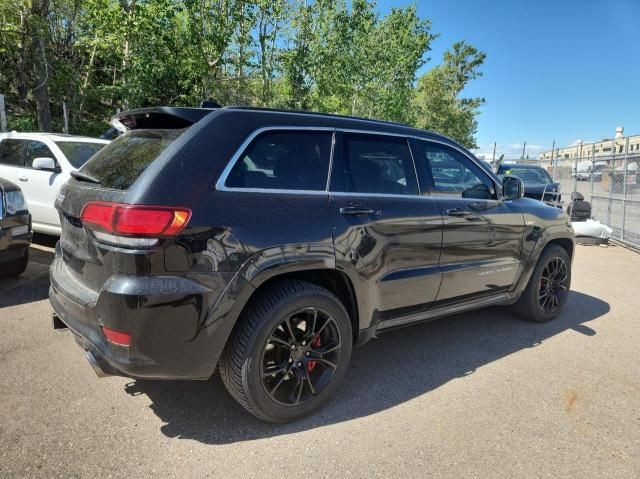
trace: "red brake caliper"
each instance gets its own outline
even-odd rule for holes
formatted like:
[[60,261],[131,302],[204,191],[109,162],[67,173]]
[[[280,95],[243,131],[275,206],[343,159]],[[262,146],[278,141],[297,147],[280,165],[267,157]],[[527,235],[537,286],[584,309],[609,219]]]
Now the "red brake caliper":
[[[309,360],[307,363],[307,370],[310,374],[313,371],[317,364],[317,361],[313,360]],[[320,347],[321,343],[320,336],[317,336],[310,344],[311,347],[316,348]]]

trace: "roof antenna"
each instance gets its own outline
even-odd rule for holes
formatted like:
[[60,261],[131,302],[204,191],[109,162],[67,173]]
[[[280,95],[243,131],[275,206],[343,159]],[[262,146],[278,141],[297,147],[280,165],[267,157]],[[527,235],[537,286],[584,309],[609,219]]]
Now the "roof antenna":
[[221,105],[214,100],[213,99],[210,99],[206,100],[202,100],[199,107],[202,108],[221,108]]

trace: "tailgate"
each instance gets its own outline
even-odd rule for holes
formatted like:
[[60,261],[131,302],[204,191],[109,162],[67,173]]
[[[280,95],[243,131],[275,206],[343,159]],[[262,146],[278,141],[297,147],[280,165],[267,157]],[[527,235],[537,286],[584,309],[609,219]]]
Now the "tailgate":
[[81,223],[80,216],[83,208],[87,201],[121,201],[127,191],[101,188],[99,186],[71,179],[61,190],[56,203],[60,218],[62,231],[60,239],[60,245],[65,266],[74,275],[76,280],[94,289],[100,289],[108,277],[112,275],[115,269],[112,263],[114,255],[109,255],[107,251],[99,247],[92,241]]

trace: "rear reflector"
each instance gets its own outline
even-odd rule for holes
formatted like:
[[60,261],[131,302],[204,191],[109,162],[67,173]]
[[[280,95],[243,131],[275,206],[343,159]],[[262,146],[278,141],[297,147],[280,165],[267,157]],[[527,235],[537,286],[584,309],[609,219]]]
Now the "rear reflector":
[[191,214],[190,209],[159,206],[134,205],[105,202],[88,202],[81,212],[81,219],[84,224],[91,228],[118,235],[135,236],[169,237],[177,235],[188,224]]
[[102,326],[102,330],[107,340],[112,343],[117,345],[126,346],[131,346],[132,340],[132,335],[126,332],[115,330]]

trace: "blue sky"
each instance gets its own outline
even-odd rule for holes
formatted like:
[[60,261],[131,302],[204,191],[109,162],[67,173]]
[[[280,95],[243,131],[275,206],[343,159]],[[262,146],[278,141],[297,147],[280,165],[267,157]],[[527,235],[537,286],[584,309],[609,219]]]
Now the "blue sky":
[[[532,155],[550,149],[554,138],[557,146],[565,146],[579,139],[590,141],[613,137],[616,126],[624,126],[626,134],[640,134],[640,0],[417,0],[419,16],[432,20],[433,31],[442,35],[432,44],[431,61],[423,67],[424,71],[441,62],[443,52],[457,40],[465,40],[486,53],[487,58],[482,70],[484,75],[467,88],[465,95],[485,97],[487,103],[480,114],[478,137],[479,153],[491,152],[493,141],[497,142],[499,151],[509,155],[522,153],[522,141],[527,140],[527,152]],[[384,14],[393,6],[406,6],[415,2],[379,0],[378,9]]]

